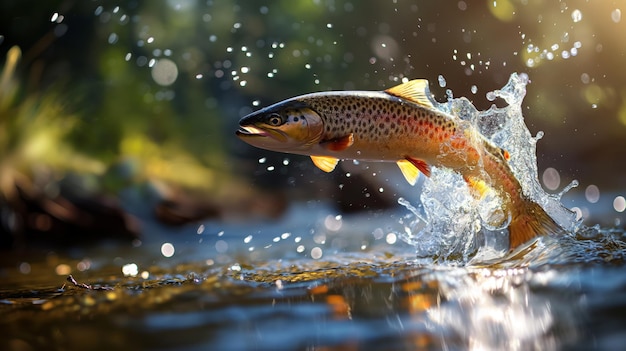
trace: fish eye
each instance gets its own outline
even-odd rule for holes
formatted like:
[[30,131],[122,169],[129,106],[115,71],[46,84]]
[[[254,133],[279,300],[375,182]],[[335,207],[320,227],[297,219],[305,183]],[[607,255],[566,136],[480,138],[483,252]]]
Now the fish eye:
[[509,152],[503,149],[500,149],[501,154],[504,158],[504,159],[508,161],[510,159],[510,155]]
[[271,114],[268,119],[268,124],[272,125],[273,126],[278,126],[282,124],[283,122],[283,120],[279,114],[273,113],[275,114]]

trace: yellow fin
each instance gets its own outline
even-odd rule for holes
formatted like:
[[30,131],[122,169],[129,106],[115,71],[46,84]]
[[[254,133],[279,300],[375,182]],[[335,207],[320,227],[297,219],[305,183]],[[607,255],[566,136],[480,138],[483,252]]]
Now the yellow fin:
[[410,185],[415,185],[418,178],[420,172],[419,171],[410,161],[406,160],[398,160],[397,164],[406,180]]
[[410,81],[385,90],[389,94],[411,101],[424,106],[432,108],[434,107],[432,103],[428,98],[427,94],[429,82],[425,79],[416,79]]
[[473,195],[478,198],[481,199],[485,197],[489,191],[492,191],[492,188],[483,180],[478,178],[472,177],[464,177],[465,180],[473,191],[475,192]]
[[325,172],[330,172],[334,170],[339,160],[337,158],[326,156],[310,156],[314,164],[320,169]]

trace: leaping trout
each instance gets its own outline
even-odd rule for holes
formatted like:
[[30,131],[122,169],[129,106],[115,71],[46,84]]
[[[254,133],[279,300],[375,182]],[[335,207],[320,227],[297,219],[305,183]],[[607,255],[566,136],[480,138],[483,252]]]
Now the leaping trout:
[[501,200],[503,212],[509,216],[509,248],[513,249],[536,236],[563,231],[558,224],[536,203],[524,195],[519,182],[514,175],[508,163],[509,154],[486,139],[472,126],[456,117],[436,109],[428,97],[428,80],[415,79],[383,91],[339,91],[312,93],[291,98],[249,114],[240,120],[240,128],[236,133],[242,140],[253,146],[269,150],[310,156],[314,164],[323,171],[330,173],[341,159],[396,162],[405,178],[413,186],[421,172],[429,177],[431,166],[448,168],[460,173],[476,194],[484,194],[488,191],[495,191]]

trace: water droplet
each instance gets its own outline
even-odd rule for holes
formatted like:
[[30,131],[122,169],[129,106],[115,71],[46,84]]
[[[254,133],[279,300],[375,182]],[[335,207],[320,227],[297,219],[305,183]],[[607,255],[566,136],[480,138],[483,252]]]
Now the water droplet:
[[19,269],[20,273],[25,274],[29,274],[31,271],[31,265],[27,262],[23,262],[19,265]]
[[477,86],[476,85],[472,85],[470,89],[473,94],[476,94],[478,90]]
[[440,87],[445,87],[447,83],[444,77],[442,76],[444,75],[438,75],[438,82]]
[[624,212],[626,209],[626,198],[625,200],[624,196],[618,196],[614,199],[613,204],[613,206],[616,212]]
[[588,74],[586,73],[582,73],[581,76],[581,82],[584,84],[588,84],[590,82],[590,78]]
[[154,81],[158,84],[162,86],[168,86],[174,83],[178,76],[178,68],[176,64],[170,59],[165,58],[153,62],[151,59],[150,65],[152,68],[151,74]]
[[322,257],[323,253],[322,249],[319,247],[314,247],[311,251],[311,257],[314,259],[319,259]]
[[599,201],[600,195],[599,189],[595,184],[594,186],[593,184],[588,186],[585,190],[585,196],[587,200],[591,203],[596,203]]
[[619,9],[615,9],[611,14],[611,18],[614,23],[619,23],[621,19],[621,10]]
[[544,185],[550,190],[555,190],[559,187],[560,183],[560,175],[558,171],[554,168],[550,167],[547,167],[543,173],[542,178]]
[[117,34],[115,33],[111,33],[108,38],[108,40],[107,40],[109,44],[113,44],[117,43],[117,42],[119,38]]
[[580,10],[576,9],[573,11],[572,12],[571,17],[574,22],[576,23],[581,21],[582,19],[582,13]]
[[175,251],[173,244],[169,243],[163,243],[161,247],[161,254],[165,257],[171,257],[174,255]]
[[[138,272],[138,266],[134,263],[129,263],[131,264],[126,264],[122,266],[122,272],[124,276],[128,276],[133,277],[137,276]],[[170,257],[168,256],[167,256],[165,257]]]
[[228,244],[226,241],[222,240],[218,240],[215,244],[215,248],[218,253],[225,253],[228,249]]
[[579,220],[583,217],[582,210],[578,207],[572,207],[570,210],[574,212],[576,215],[575,219],[578,220]]

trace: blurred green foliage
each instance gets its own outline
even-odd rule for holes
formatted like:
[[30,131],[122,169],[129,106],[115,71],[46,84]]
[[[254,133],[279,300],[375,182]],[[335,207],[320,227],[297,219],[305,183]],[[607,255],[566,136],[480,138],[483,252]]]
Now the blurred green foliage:
[[75,148],[67,143],[67,137],[73,128],[77,120],[76,116],[67,112],[61,98],[54,93],[23,95],[19,81],[15,79],[15,71],[21,56],[21,51],[19,47],[15,46],[8,51],[0,79],[0,193],[9,193],[16,178],[36,176],[37,167],[43,165],[59,170],[68,170],[97,173],[102,172],[104,168],[102,163],[84,156],[77,153]]
[[[624,29],[619,2],[596,6],[583,2],[561,3],[509,0],[443,3],[424,1],[276,0],[257,2],[238,0],[221,1],[177,0],[147,1],[106,1],[76,2],[60,0],[54,1],[5,1],[0,6],[0,55],[16,44],[25,49],[23,68],[16,73],[24,83],[24,94],[54,91],[47,100],[62,100],[69,118],[55,135],[84,155],[107,166],[133,159],[138,179],[156,178],[210,190],[231,179],[232,172],[250,174],[256,163],[241,163],[240,156],[255,160],[254,152],[232,136],[238,118],[255,108],[301,93],[331,89],[381,89],[395,84],[404,77],[428,79],[439,100],[445,99],[445,89],[473,98],[480,109],[492,103],[483,98],[485,92],[502,86],[512,71],[528,71],[533,82],[529,89],[527,118],[532,131],[546,130],[546,139],[539,146],[541,163],[563,169],[567,177],[591,178],[588,168],[601,169],[615,157],[614,150],[624,146],[626,123],[626,91],[620,58],[626,53],[626,45],[612,34]],[[160,61],[173,63],[176,69],[173,79],[165,84],[154,75]],[[607,116],[591,126],[586,122],[595,115]],[[448,82],[444,88],[435,84],[440,73]],[[609,180],[612,185],[623,186],[623,180]],[[587,167],[571,166],[578,163],[591,165]]]

